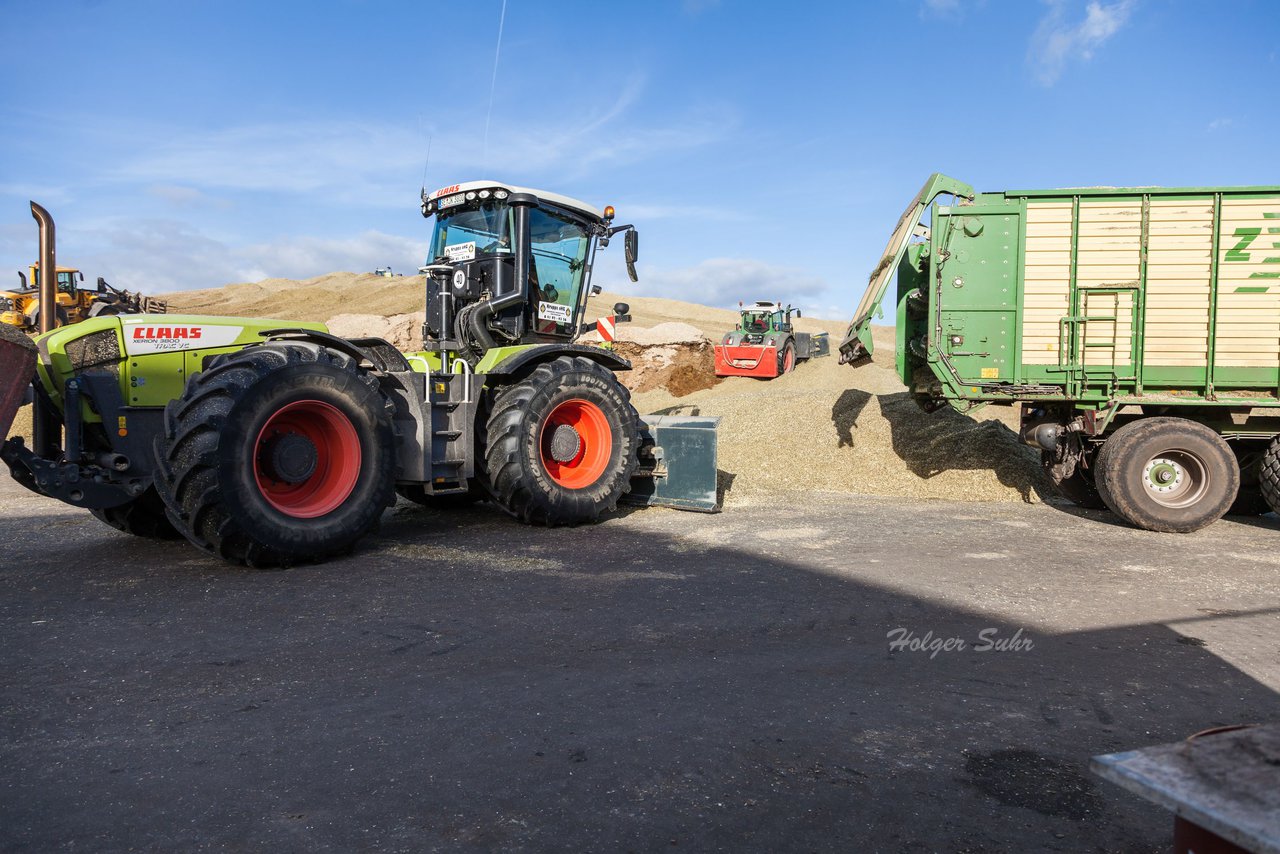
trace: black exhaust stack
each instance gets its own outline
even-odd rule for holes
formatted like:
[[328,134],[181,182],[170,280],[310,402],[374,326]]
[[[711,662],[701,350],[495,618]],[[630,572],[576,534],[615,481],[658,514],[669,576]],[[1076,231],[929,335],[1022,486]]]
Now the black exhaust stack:
[[[39,227],[39,260],[40,266],[39,287],[40,293],[39,332],[43,334],[53,330],[57,325],[57,302],[56,231],[53,219],[46,209],[32,200],[30,204],[32,214]],[[61,454],[61,439],[60,420],[47,395],[37,394],[33,404],[33,422],[32,449],[37,456],[46,459],[54,459]]]

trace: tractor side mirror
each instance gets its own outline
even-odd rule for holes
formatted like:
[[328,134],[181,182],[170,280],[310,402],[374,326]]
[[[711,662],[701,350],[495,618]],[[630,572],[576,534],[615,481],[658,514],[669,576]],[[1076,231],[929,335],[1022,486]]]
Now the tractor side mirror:
[[802,314],[801,310],[797,309],[794,312],[794,316],[797,318],[801,318]]
[[590,289],[590,294],[593,296],[599,295],[602,291],[601,286],[597,285],[592,285]]
[[638,278],[635,267],[635,264],[638,259],[638,232],[633,229],[626,232],[624,239],[624,245],[626,264],[629,277],[632,282],[637,282]]

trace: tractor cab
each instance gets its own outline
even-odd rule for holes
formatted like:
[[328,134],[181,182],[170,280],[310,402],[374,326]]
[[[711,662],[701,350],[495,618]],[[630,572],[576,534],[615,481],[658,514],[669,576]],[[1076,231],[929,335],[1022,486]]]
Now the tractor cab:
[[427,308],[424,342],[427,350],[452,351],[472,360],[495,346],[573,341],[582,329],[581,320],[591,290],[590,277],[596,249],[607,246],[612,236],[625,231],[627,269],[632,280],[636,280],[637,233],[631,225],[613,226],[614,208],[599,209],[580,201],[553,193],[486,181],[475,181],[443,188],[422,196],[422,215],[436,219],[427,262],[420,270],[427,275]]
[[800,310],[777,303],[760,301],[741,310],[741,318],[738,330],[746,341],[757,344],[766,335],[772,333],[792,333],[791,316],[800,317]]

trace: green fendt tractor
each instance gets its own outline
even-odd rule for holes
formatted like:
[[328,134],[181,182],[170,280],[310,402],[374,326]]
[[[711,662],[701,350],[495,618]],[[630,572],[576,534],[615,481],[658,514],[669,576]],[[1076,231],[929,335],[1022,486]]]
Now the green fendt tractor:
[[[524,523],[563,525],[592,521],[624,498],[701,510],[716,509],[715,419],[640,419],[615,373],[631,365],[605,349],[573,344],[582,327],[595,251],[622,232],[632,278],[638,245],[633,226],[612,224],[614,214],[556,194],[480,180],[423,195],[422,214],[437,219],[426,276],[425,350],[403,354],[381,339],[342,339],[315,323],[182,315],[103,317],[49,331],[35,338],[38,360],[26,340],[0,340],[0,435],[6,433],[26,387],[35,400],[32,448],[14,437],[0,451],[16,480],[34,491],[79,506],[120,530],[151,537],[183,536],[201,549],[237,563],[266,567],[315,560],[348,550],[375,526],[398,492],[420,503],[486,496]],[[52,256],[52,225],[33,204],[41,229],[42,255]]]

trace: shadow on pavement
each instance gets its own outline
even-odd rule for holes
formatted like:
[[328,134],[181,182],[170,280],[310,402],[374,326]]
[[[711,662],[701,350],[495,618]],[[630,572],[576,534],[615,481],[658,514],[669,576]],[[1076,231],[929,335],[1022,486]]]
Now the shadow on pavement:
[[[280,573],[229,569],[180,544],[151,544],[103,531],[90,548],[65,517],[34,517],[0,572],[0,618],[5,664],[0,848],[470,848],[972,851],[985,850],[1167,850],[1169,816],[1089,776],[1086,761],[1095,754],[1173,740],[1210,726],[1276,717],[1277,694],[1163,625],[1148,624],[1052,635],[766,554],[748,530],[732,547],[612,522],[580,529],[526,529],[481,506],[447,513],[400,506],[385,518],[383,531],[349,559]],[[931,643],[966,640],[966,648],[931,652]],[[984,637],[1011,647],[978,651]]]

